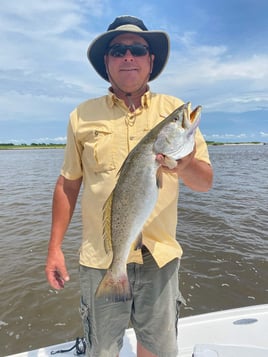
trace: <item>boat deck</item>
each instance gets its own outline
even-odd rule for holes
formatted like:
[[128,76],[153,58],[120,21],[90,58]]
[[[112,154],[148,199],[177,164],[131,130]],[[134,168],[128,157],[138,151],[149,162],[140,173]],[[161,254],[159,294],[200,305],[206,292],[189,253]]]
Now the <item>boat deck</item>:
[[[209,313],[190,317],[181,318],[179,321],[179,341],[178,339],[179,352],[178,357],[268,357],[268,340],[267,336],[268,320],[268,304],[260,305]],[[42,348],[13,355],[11,357],[51,357],[51,351],[55,351],[63,349],[68,349],[74,345],[74,341],[66,343]],[[120,357],[136,357],[136,338],[133,329],[128,329],[125,336],[123,348],[120,353]],[[75,355],[73,350],[62,354],[57,354],[57,356],[69,357]]]

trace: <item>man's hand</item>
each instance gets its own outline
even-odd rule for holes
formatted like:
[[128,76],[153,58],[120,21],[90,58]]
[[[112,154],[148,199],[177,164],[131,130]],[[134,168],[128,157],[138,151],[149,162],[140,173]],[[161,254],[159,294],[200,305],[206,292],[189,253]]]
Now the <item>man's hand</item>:
[[168,172],[175,173],[179,176],[181,175],[184,170],[191,162],[194,157],[195,153],[195,147],[194,149],[191,153],[177,161],[173,160],[171,160],[163,155],[164,154],[158,154],[156,155],[156,159],[161,166],[162,164],[163,169]]
[[65,287],[64,286],[65,282],[69,281],[70,280],[69,275],[66,268],[65,261],[63,253],[61,249],[49,249],[46,266],[46,273],[47,279],[52,288],[59,290]]
[[213,177],[213,171],[211,165],[194,157],[195,155],[195,147],[194,150],[188,155],[181,159],[176,161],[168,158],[161,154],[157,154],[156,157],[157,162],[162,166],[163,171],[174,173],[182,180],[187,187],[195,191],[202,192],[206,192],[212,187]]

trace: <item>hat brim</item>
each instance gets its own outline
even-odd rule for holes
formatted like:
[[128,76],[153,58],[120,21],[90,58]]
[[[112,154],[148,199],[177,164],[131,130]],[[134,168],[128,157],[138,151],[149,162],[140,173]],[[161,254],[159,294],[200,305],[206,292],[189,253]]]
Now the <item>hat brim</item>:
[[92,65],[99,75],[104,79],[109,82],[109,79],[106,70],[104,62],[104,57],[109,44],[113,38],[121,34],[128,33],[134,33],[140,36],[146,40],[150,47],[151,53],[155,55],[153,69],[150,75],[149,80],[150,81],[156,78],[161,72],[165,66],[169,56],[169,39],[168,35],[164,32],[160,31],[143,31],[115,30],[111,30],[103,34],[98,37],[92,42],[87,51],[87,56]]

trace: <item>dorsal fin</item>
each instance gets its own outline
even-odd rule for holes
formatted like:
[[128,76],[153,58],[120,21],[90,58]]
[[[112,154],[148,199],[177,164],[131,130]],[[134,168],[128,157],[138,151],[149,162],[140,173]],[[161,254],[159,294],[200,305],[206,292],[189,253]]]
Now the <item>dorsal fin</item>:
[[113,196],[113,192],[112,192],[106,201],[103,207],[103,234],[104,244],[105,250],[107,254],[112,251],[112,236],[111,232],[112,226],[112,206]]

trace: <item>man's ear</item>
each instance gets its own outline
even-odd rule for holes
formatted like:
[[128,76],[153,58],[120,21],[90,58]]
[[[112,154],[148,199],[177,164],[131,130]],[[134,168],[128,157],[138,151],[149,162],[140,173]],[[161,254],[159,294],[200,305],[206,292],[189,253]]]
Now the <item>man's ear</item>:
[[155,56],[156,55],[152,54],[150,56],[150,75],[152,73],[154,60]]
[[107,75],[108,73],[108,69],[107,58],[108,58],[105,54],[104,56],[104,62]]

